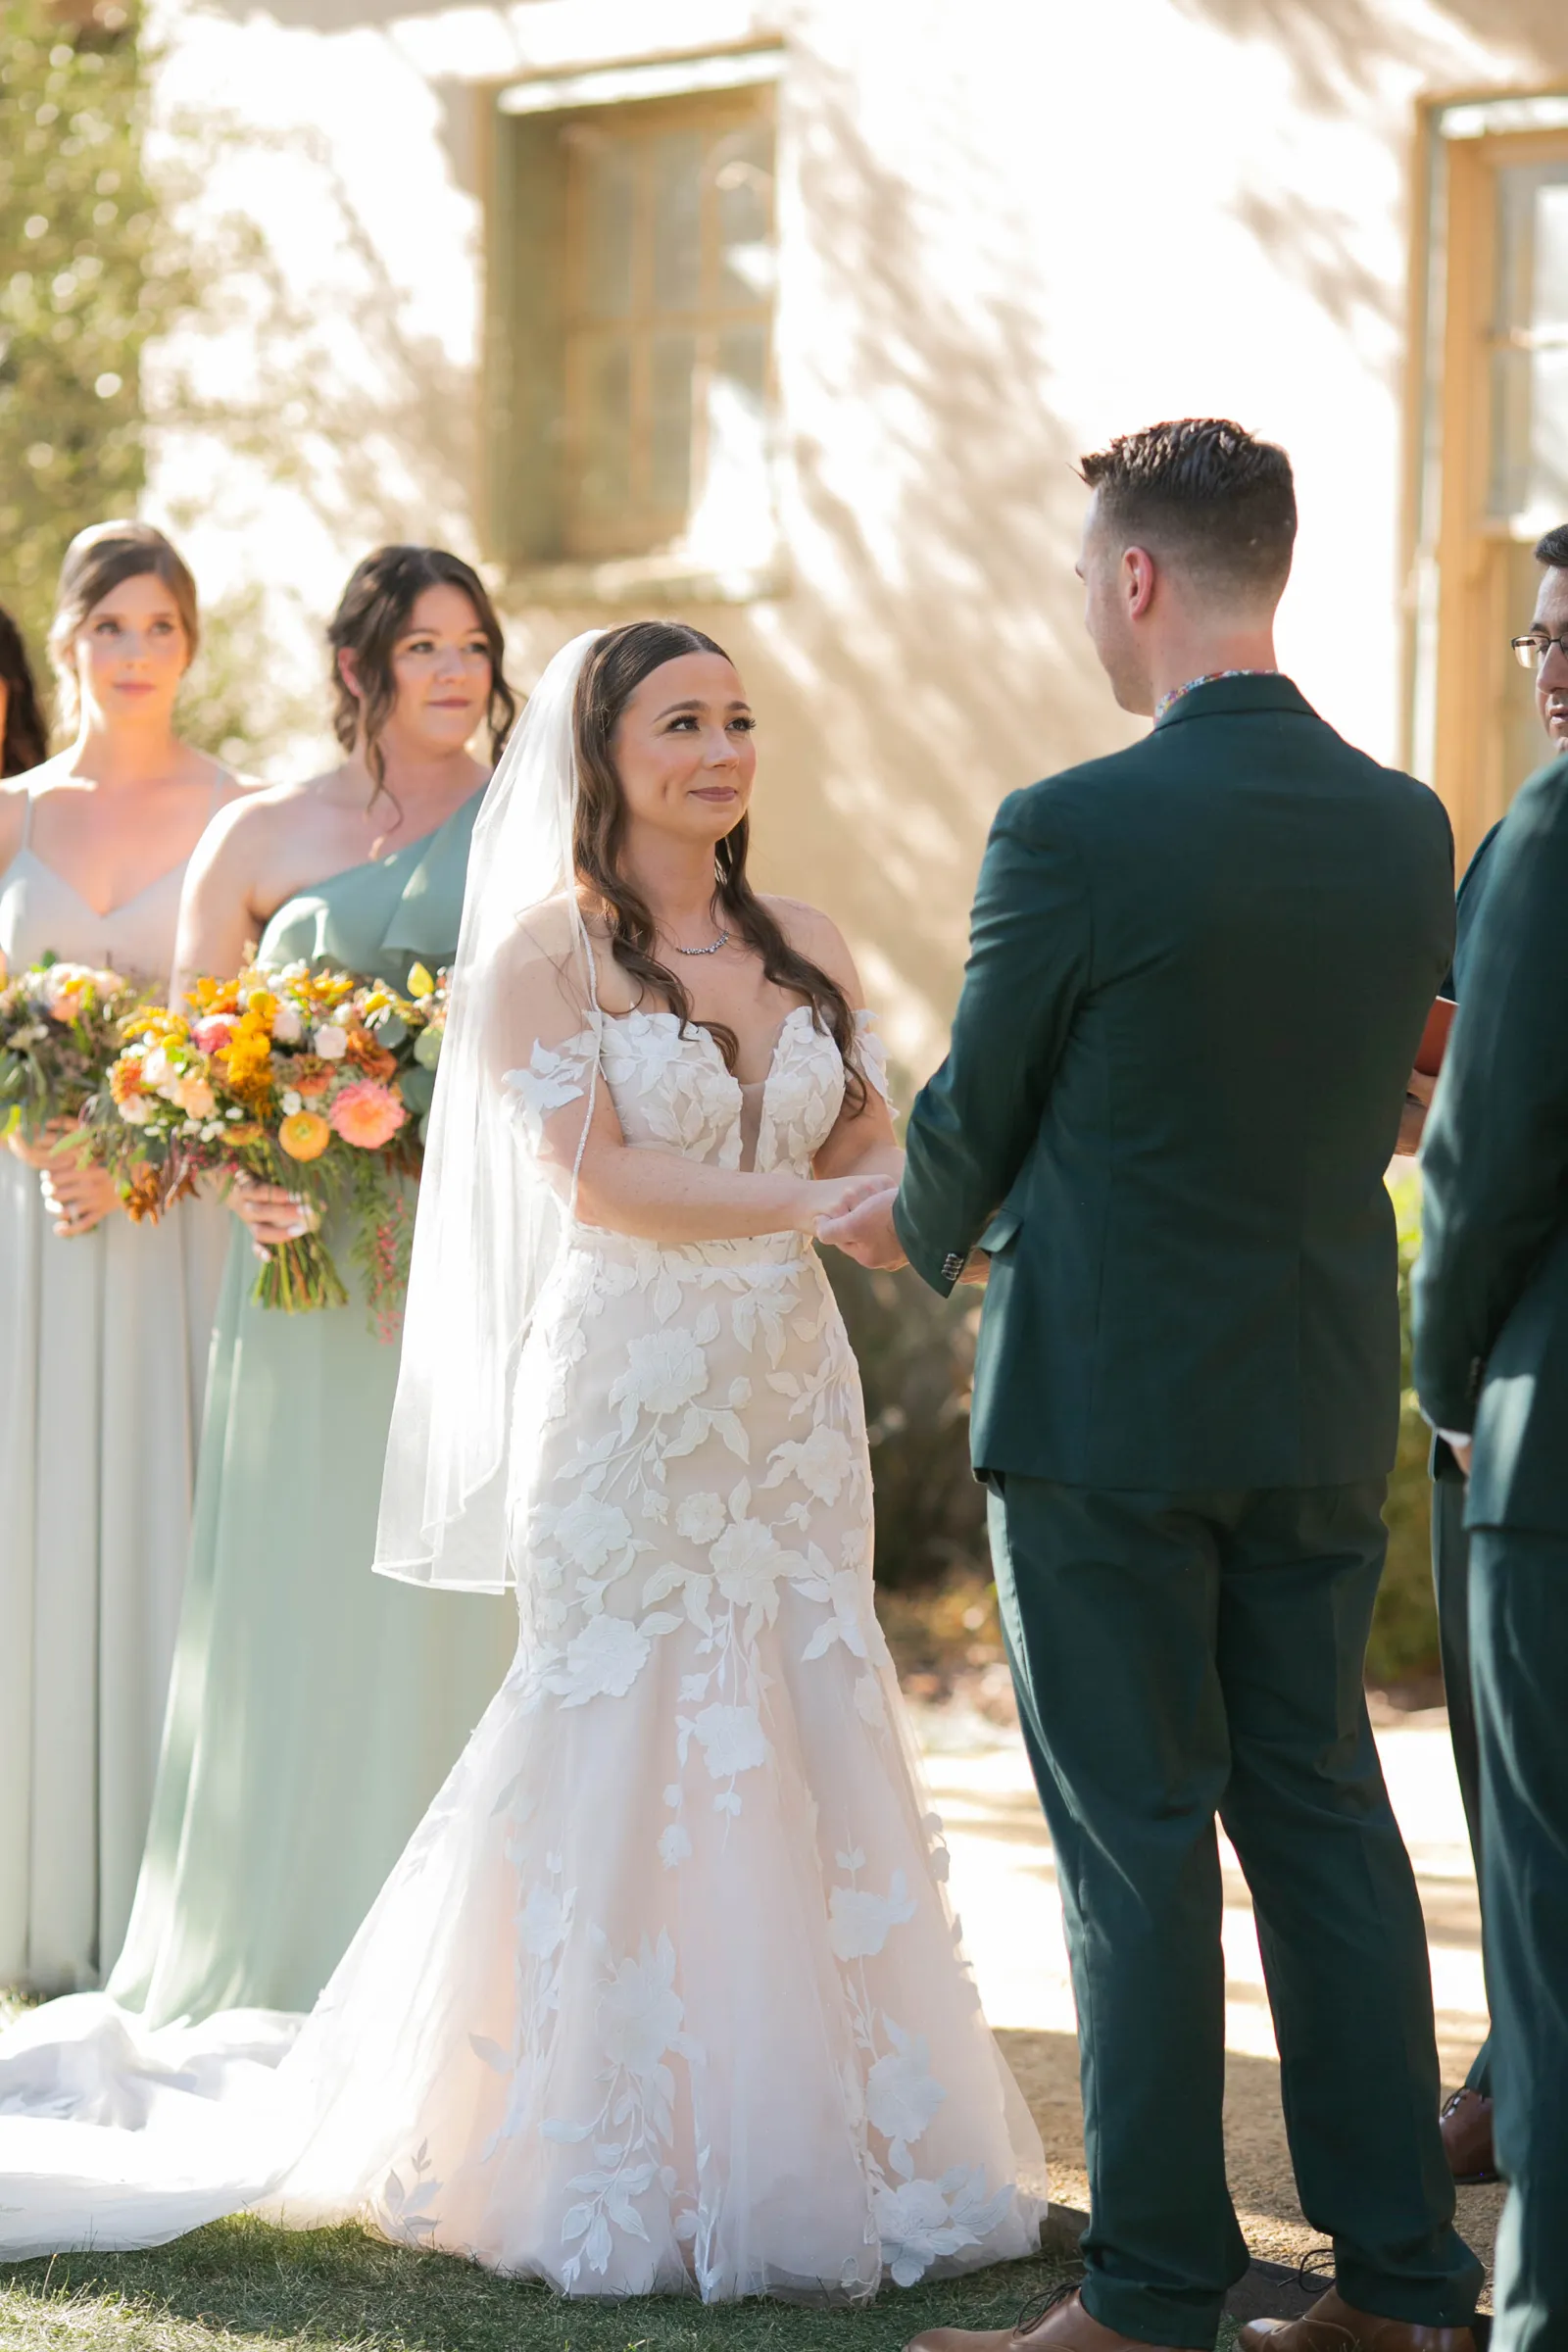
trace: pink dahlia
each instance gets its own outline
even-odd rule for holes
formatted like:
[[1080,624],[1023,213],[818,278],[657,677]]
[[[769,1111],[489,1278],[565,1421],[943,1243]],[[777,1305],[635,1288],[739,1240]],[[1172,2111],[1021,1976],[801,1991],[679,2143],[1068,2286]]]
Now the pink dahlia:
[[390,1141],[407,1120],[408,1112],[396,1092],[381,1082],[368,1079],[352,1083],[339,1091],[326,1113],[333,1129],[349,1145],[367,1151],[378,1150]]
[[227,1046],[236,1026],[235,1016],[223,1014],[213,1014],[196,1021],[191,1032],[192,1038],[199,1051],[205,1054],[215,1054]]

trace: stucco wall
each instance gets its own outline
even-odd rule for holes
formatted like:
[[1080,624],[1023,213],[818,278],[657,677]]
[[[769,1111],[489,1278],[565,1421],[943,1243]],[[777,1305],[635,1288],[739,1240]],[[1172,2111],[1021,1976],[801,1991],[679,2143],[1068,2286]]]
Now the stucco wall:
[[[237,275],[232,325],[183,354],[221,400],[256,399],[297,474],[186,427],[166,436],[152,505],[179,520],[206,585],[266,584],[275,662],[311,674],[317,628],[348,565],[376,536],[436,537],[476,548],[483,86],[514,74],[784,35],[790,58],[780,96],[779,491],[789,589],[774,601],[692,612],[734,650],[764,720],[760,863],[765,882],[824,903],[846,926],[908,1074],[935,1059],[961,965],[968,895],[990,812],[1013,785],[1128,738],[1083,642],[1073,565],[1083,494],[1071,470],[1077,451],[1159,415],[1223,411],[1287,443],[1298,466],[1304,527],[1283,619],[1283,659],[1327,716],[1378,756],[1398,756],[1410,163],[1417,97],[1432,91],[1535,86],[1568,74],[1568,24],[1540,0],[529,0],[511,8],[402,8],[393,0],[234,0],[167,14],[161,93],[172,150],[193,153],[185,109],[208,116],[198,209],[248,213],[277,259],[276,282],[258,293]],[[514,642],[524,678],[593,612],[514,612]]]

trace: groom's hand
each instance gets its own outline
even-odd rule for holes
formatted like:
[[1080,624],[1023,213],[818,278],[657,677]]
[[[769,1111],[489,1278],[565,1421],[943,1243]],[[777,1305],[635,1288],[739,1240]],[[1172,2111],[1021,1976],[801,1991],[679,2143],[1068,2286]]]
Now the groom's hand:
[[863,1266],[876,1270],[897,1270],[908,1263],[893,1222],[892,1209],[898,1189],[892,1186],[874,1195],[844,1215],[820,1221],[816,1228],[818,1240],[832,1244]]

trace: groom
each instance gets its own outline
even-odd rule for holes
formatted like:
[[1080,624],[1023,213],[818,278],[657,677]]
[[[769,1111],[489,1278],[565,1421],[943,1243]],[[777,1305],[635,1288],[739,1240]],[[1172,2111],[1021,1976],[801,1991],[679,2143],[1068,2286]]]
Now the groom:
[[1227,2189],[1222,2126],[1225,2012],[1217,1814],[1251,1888],[1280,2053],[1284,2108],[1302,2211],[1334,2242],[1336,2285],[1300,2323],[1244,2329],[1246,2352],[1468,2352],[1481,2268],[1450,2226],[1455,2203],[1436,2122],[1439,2077],[1422,1914],[1371,1737],[1360,1678],[1387,1538],[1380,1514],[1399,1415],[1395,1226],[1383,1182],[1418,1040],[1452,948],[1451,843],[1444,808],[1422,785],[1352,751],[1277,669],[1271,624],[1290,567],[1297,511],[1287,456],[1222,420],[1155,425],[1083,462],[1091,499],[1081,560],[1089,633],[1120,706],[1154,719],[1142,743],[1011,795],[996,818],[977,886],[970,957],[947,1061],[913,1106],[904,1183],[821,1232],[868,1266],[911,1265],[938,1291],[989,1263],[971,1420],[1020,1712],[1054,1843],[1073,1963],[1092,2207],[1082,2288],[996,2334],[938,2328],[909,2352],[1117,2352],[1122,2344],[1211,2347],[1226,2292],[1249,2263]]

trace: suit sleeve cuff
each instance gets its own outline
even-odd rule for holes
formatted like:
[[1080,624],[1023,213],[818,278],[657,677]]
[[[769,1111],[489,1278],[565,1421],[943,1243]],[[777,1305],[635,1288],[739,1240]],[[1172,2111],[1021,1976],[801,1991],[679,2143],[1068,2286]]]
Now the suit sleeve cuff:
[[892,1215],[897,1234],[910,1266],[929,1287],[944,1297],[951,1294],[963,1270],[966,1259],[964,1254],[940,1250],[930,1246],[916,1229],[906,1207],[902,1191],[894,1200]]

